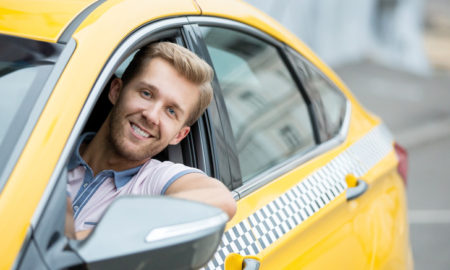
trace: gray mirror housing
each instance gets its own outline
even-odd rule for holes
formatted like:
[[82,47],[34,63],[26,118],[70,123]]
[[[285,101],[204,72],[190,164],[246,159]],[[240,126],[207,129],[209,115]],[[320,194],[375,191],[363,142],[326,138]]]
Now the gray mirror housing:
[[196,202],[166,197],[121,197],[110,206],[96,228],[85,241],[71,241],[70,246],[86,263],[89,269],[196,269],[205,265],[214,254],[220,242],[228,217],[224,212],[217,208]]

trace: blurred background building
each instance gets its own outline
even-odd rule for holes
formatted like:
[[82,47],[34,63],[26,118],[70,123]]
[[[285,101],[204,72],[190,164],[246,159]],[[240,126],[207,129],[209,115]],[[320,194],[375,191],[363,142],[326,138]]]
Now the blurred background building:
[[[335,0],[285,0],[281,1],[271,0],[246,0],[251,4],[268,13],[300,38],[309,46],[327,63],[333,67],[363,59],[368,59],[394,67],[421,74],[429,74],[430,66],[427,56],[424,42],[423,31],[425,26],[435,29],[447,24],[450,11],[446,0],[434,0],[434,5],[428,5],[425,0],[349,0],[345,1]],[[434,15],[428,18],[426,13],[431,11]],[[445,31],[450,29],[448,28],[438,31]]]
[[410,232],[415,265],[415,269],[450,269],[450,198],[448,194],[450,187],[450,24],[450,0],[304,0],[245,0],[269,14],[294,33],[316,52],[318,56],[334,69],[366,108],[381,117],[393,133],[399,143],[408,149],[409,156],[409,174],[407,183]]

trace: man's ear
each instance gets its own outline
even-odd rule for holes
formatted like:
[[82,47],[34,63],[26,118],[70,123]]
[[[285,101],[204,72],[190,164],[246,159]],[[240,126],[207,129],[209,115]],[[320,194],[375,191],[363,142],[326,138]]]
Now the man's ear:
[[184,127],[180,129],[180,130],[177,134],[169,143],[171,145],[175,145],[177,144],[188,135],[190,131],[190,127],[188,126],[184,126]]
[[121,79],[120,78],[116,78],[114,79],[113,79],[110,85],[110,87],[108,97],[110,101],[114,106],[118,99],[123,86],[123,83]]

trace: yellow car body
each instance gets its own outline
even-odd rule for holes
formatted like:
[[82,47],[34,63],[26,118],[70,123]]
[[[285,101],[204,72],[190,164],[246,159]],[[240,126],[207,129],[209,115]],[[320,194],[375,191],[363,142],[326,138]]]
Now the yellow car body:
[[[49,183],[56,181],[54,173],[69,142],[71,133],[99,76],[110,58],[127,36],[144,26],[170,18],[197,18],[202,17],[221,18],[243,24],[265,33],[278,41],[291,47],[315,66],[343,92],[351,108],[344,141],[320,154],[312,156],[288,172],[278,176],[244,196],[237,196],[237,213],[227,225],[225,234],[247,228],[256,248],[250,252],[243,246],[236,251],[223,244],[214,258],[219,268],[231,269],[247,258],[252,258],[260,263],[260,269],[412,269],[412,261],[408,230],[405,186],[397,170],[398,158],[394,149],[394,142],[380,119],[364,110],[336,74],[316,57],[310,49],[271,18],[241,1],[184,0],[158,1],[125,0],[107,1],[4,1],[0,2],[0,34],[54,43],[75,41],[74,49],[55,84],[11,170],[7,173],[4,186],[0,191],[0,251],[1,255],[0,269],[9,269],[18,265],[23,246],[30,232],[36,215],[44,206]],[[368,184],[369,188],[360,198],[347,200],[345,190],[290,229],[284,231],[268,243],[264,243],[251,219],[256,212],[284,201],[286,192],[294,189],[307,179],[321,174],[328,164],[338,167],[342,166],[342,158],[349,155],[356,155],[362,151],[358,164],[351,164],[356,171],[345,171],[349,175],[354,174]],[[353,178],[348,175],[345,189],[355,186]],[[214,264],[208,264],[207,268],[212,269]]]

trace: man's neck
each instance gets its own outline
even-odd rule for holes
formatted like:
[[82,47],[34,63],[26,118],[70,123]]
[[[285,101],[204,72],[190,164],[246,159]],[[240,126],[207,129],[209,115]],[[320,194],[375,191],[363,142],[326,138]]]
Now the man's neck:
[[107,170],[121,171],[129,169],[134,168],[143,164],[149,160],[138,161],[134,161],[126,159],[118,154],[115,150],[110,141],[107,135],[108,133],[107,126],[103,125],[91,141],[87,143],[80,146],[79,152],[84,161],[88,164],[91,168],[93,172],[94,176],[102,171]]

